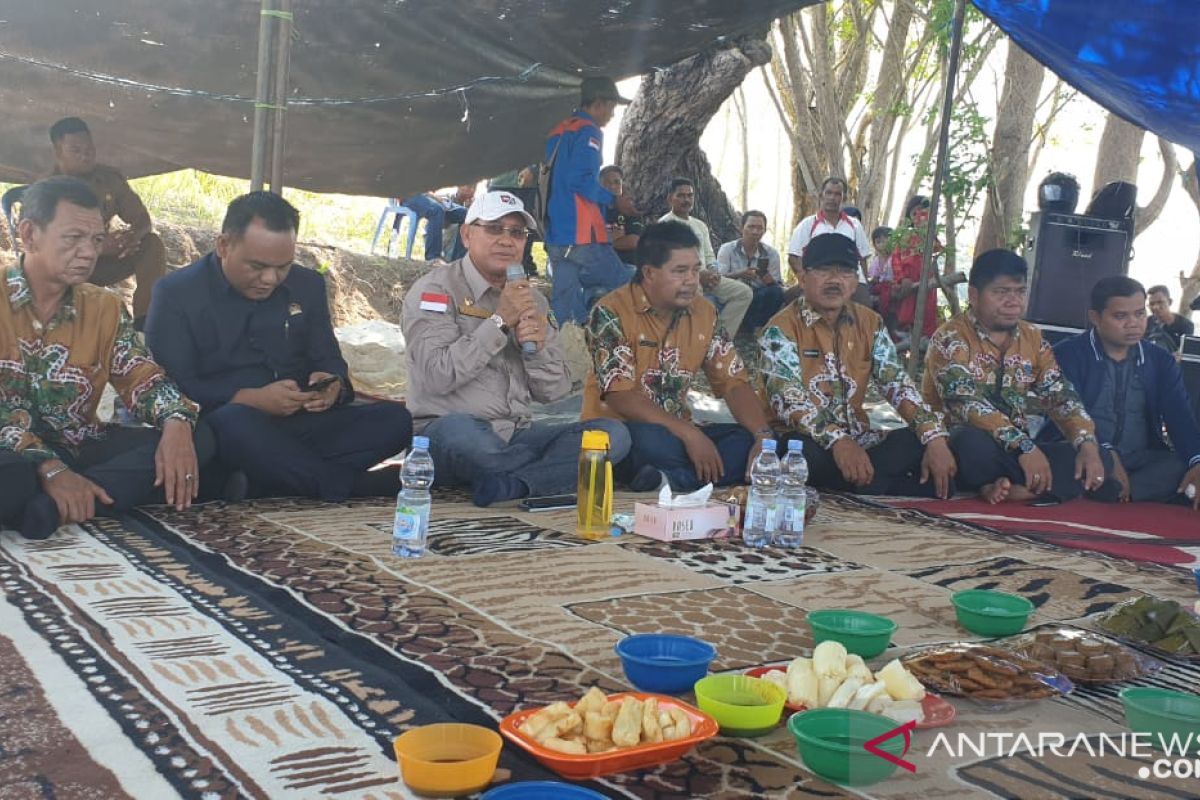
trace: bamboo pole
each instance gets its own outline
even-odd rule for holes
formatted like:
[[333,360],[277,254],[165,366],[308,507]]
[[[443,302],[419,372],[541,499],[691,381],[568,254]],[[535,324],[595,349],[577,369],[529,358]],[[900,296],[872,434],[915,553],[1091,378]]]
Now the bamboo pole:
[[292,8],[292,0],[279,0],[279,10],[277,14],[277,44],[274,74],[274,89],[272,102],[273,126],[270,180],[271,191],[283,195],[283,180],[285,160],[285,139],[290,63],[290,51],[293,27]]
[[268,138],[268,110],[270,90],[271,46],[270,34],[272,25],[272,17],[269,12],[273,10],[273,0],[261,0],[260,21],[258,44],[258,53],[251,161],[251,192],[263,189],[267,160]]
[[911,339],[912,344],[909,356],[908,371],[915,376],[920,358],[920,342],[924,323],[926,303],[931,281],[934,262],[933,254],[943,178],[946,170],[952,105],[962,42],[966,0],[956,0],[952,26],[952,35],[941,114],[939,138],[933,184],[930,196],[930,210],[924,245],[922,267]]

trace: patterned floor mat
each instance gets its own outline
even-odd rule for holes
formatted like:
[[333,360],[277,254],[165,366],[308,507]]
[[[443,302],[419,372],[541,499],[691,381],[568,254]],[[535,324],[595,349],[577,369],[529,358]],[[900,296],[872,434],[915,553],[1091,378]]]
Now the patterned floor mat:
[[[390,739],[400,731],[432,721],[459,720],[490,726],[515,709],[576,697],[592,684],[610,692],[627,688],[612,646],[630,631],[679,630],[716,643],[720,670],[788,660],[812,646],[804,612],[833,605],[885,612],[901,623],[885,659],[913,645],[962,639],[948,597],[956,588],[993,585],[1023,593],[1039,605],[1037,621],[1076,620],[1140,592],[1183,600],[1193,594],[1186,572],[1000,538],[961,523],[829,496],[799,552],[746,551],[736,542],[661,543],[627,536],[595,544],[574,538],[572,514],[477,510],[457,495],[437,497],[430,553],[418,561],[401,561],[390,553],[390,506],[362,501],[334,505],[282,500],[226,507],[218,503],[181,513],[159,508],[62,530],[46,542],[27,542],[11,532],[0,533],[0,716],[23,724],[0,726],[0,796],[200,798],[402,798],[410,795],[397,780]],[[831,798],[865,796],[818,780],[801,765],[790,736],[782,729],[758,740],[717,737],[673,764],[589,783],[607,796],[645,798]],[[1021,752],[1009,757],[920,758],[916,775],[902,772],[868,791],[871,797],[1071,797],[1071,787],[1095,785],[1111,795],[1150,796],[1156,784],[1137,780],[1137,759],[1060,760],[1033,764]],[[1066,699],[997,711],[960,704],[957,730],[967,733],[1011,730],[1116,733],[1124,726],[1114,692],[1083,690]],[[1176,687],[1200,685],[1200,667],[1182,662],[1166,665],[1153,684]],[[517,779],[551,778],[538,764],[509,746],[500,763]],[[1160,796],[1181,796],[1188,783],[1159,784]]]

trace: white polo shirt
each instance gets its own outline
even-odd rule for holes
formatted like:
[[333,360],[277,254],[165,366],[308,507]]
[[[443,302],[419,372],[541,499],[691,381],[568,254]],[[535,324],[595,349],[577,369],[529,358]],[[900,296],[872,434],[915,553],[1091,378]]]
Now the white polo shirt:
[[836,233],[846,236],[854,241],[861,258],[869,258],[872,253],[864,228],[858,220],[842,212],[836,225],[830,225],[823,214],[815,214],[805,218],[797,225],[789,241],[788,250],[789,255],[801,257],[810,240],[819,234]]

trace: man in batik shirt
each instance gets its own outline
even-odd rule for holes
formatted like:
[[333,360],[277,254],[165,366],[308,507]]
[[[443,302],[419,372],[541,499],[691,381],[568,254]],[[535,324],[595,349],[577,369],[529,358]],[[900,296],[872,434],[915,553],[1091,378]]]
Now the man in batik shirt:
[[[984,253],[975,260],[969,278],[969,308],[938,328],[928,350],[923,390],[932,407],[944,411],[951,428],[951,445],[960,466],[959,486],[979,493],[990,502],[1038,500],[1046,504],[1073,499],[1086,491],[1103,500],[1117,500],[1121,486],[1105,477],[1112,472],[1111,457],[1098,448],[1094,425],[1076,391],[1062,373],[1049,344],[1044,341],[1038,328],[1022,320],[1027,294],[1027,264],[1013,252],[998,249]],[[1026,405],[1031,394],[1044,412],[1061,430],[1066,441],[1035,444]]]
[[[763,439],[773,435],[731,339],[717,321],[715,307],[702,296],[700,242],[689,227],[676,221],[647,226],[637,245],[638,268],[631,284],[607,294],[594,307],[585,331],[594,366],[585,385],[583,420],[607,417],[625,421],[632,440],[632,449],[618,470],[618,477],[639,492],[659,487],[663,474],[675,490],[691,491],[709,482],[719,486],[742,483]],[[693,378],[702,369],[714,393],[726,401],[737,423],[698,425],[693,421],[687,397]]]
[[[762,330],[763,393],[785,440],[800,438],[810,470],[809,483],[819,487],[868,493],[949,497],[952,492],[956,467],[940,415],[932,411],[901,364],[881,316],[851,300],[857,283],[858,252],[852,239],[837,233],[824,233],[810,240],[802,256],[804,296],[775,315]],[[868,386],[873,386],[893,405],[909,427],[887,432],[871,428],[863,403]]]
[[[18,230],[23,259],[4,273],[4,294],[0,301],[0,521],[15,524],[26,538],[47,538],[62,524],[88,521],[102,509],[121,510],[141,503],[166,501],[182,511],[198,496],[200,466],[215,450],[211,436],[203,426],[192,437],[198,409],[167,378],[140,341],[118,295],[86,283],[96,265],[106,233],[99,199],[90,187],[75,177],[57,176],[32,185],[24,195]],[[96,412],[104,386],[110,382],[128,409],[152,427],[119,427],[100,424]]]

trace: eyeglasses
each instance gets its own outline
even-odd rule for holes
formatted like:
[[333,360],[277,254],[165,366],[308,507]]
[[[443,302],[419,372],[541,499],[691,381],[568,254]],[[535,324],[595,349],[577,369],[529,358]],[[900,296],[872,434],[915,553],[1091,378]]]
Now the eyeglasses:
[[506,235],[510,238],[517,241],[522,241],[526,240],[530,232],[528,228],[524,227],[509,227],[497,222],[488,222],[484,223],[472,222],[471,226],[482,228],[488,236],[499,237],[502,235]]

